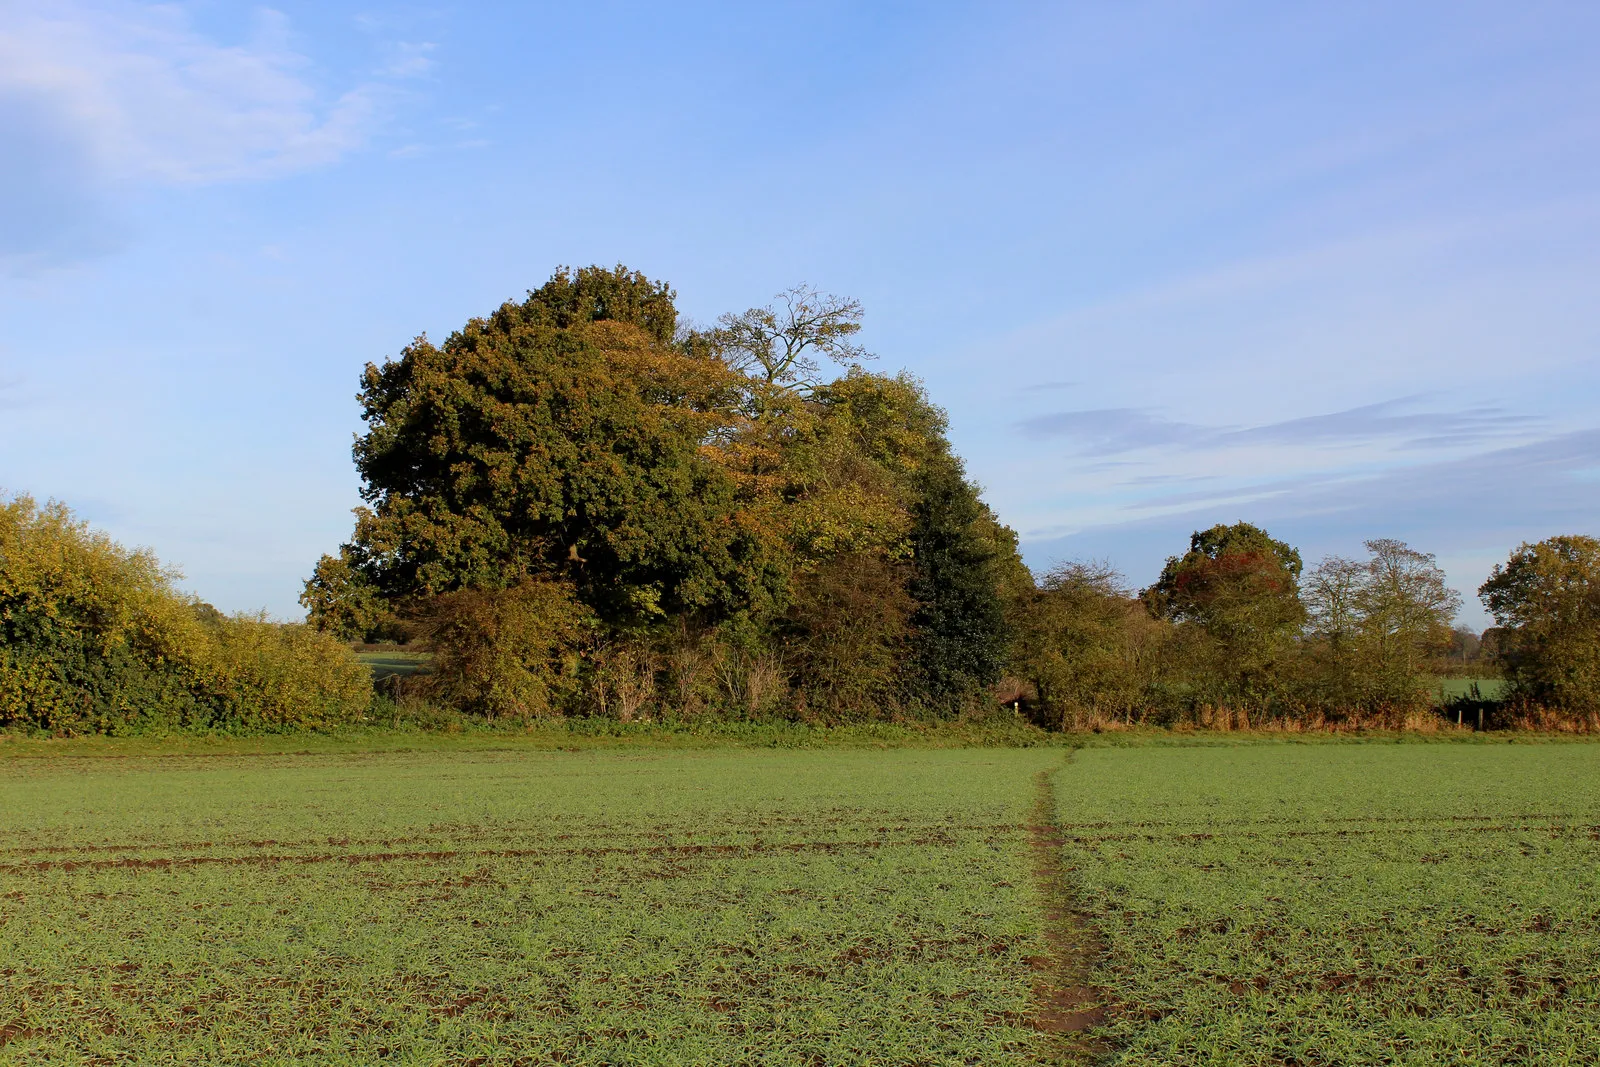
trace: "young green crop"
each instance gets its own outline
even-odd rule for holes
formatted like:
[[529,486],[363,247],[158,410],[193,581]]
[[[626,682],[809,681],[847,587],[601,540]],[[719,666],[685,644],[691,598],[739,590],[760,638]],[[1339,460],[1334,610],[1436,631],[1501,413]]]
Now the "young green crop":
[[1024,822],[1037,771],[1060,764],[1061,752],[1013,750],[771,753],[410,753],[4,761],[0,773],[0,1063],[93,1062],[728,1064],[985,1064],[1025,1062],[1034,1054],[1027,958],[1039,951]]
[[1043,951],[1026,820],[1040,773],[1052,771],[1069,879],[1110,950],[1099,976],[1118,1006],[1099,1045],[1122,1064],[1594,1064],[1600,1043],[1600,746],[1254,744],[1080,750],[1066,766],[1055,750],[545,751],[459,747],[410,752],[25,758],[0,760],[0,1062],[1005,1064],[1031,1062],[1050,1050],[1025,1023],[1035,1006],[1029,960]]
[[1109,1036],[1118,1049],[1113,1062],[1132,1065],[1595,1064],[1600,1052],[1600,745],[1283,745],[1085,750],[1056,777],[1067,867],[1111,950],[1100,977],[1121,1006]]

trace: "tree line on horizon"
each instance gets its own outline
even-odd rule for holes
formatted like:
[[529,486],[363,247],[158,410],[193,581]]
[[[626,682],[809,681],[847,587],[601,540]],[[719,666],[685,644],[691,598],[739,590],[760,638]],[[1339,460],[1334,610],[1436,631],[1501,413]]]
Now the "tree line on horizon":
[[[1461,602],[1430,555],[1388,538],[1366,542],[1367,559],[1327,558],[1307,572],[1297,550],[1245,522],[1198,532],[1149,589],[1134,592],[1107,565],[1068,562],[1036,578],[1020,560],[1016,537],[986,506],[947,441],[945,417],[911,376],[873,373],[859,344],[861,304],[801,287],[703,330],[678,323],[672,290],[624,267],[559,270],[546,285],[455,332],[440,346],[420,337],[394,361],[366,367],[361,398],[367,430],[354,447],[366,497],[351,541],[320,562],[302,598],[314,626],[353,640],[413,635],[437,652],[432,693],[490,716],[572,713],[633,717],[937,718],[987,709],[1005,694],[1048,725],[1190,721],[1201,715],[1373,721],[1426,713],[1441,659],[1466,640],[1451,627]],[[1498,657],[1523,703],[1594,710],[1596,670],[1541,667],[1540,652],[1558,645],[1517,614],[1543,573],[1565,566],[1587,574],[1591,615],[1569,624],[1589,635],[1561,653],[1567,667],[1598,646],[1592,598],[1600,595],[1600,554],[1590,538],[1561,538],[1521,549],[1482,591],[1495,616],[1511,622]]]
[[[680,322],[670,287],[623,267],[559,269],[545,285],[435,342],[420,336],[392,360],[364,368],[359,396],[366,428],[353,447],[364,495],[350,540],[318,562],[302,593],[307,625],[275,627],[256,617],[227,618],[177,588],[152,557],[115,546],[60,508],[20,497],[0,506],[0,727],[112,732],[155,721],[179,728],[318,726],[360,718],[373,696],[348,643],[406,641],[433,653],[428,674],[393,682],[392,699],[429,701],[494,721],[582,715],[621,720],[936,720],[993,714],[1003,702],[1054,729],[1112,725],[1411,724],[1430,716],[1430,686],[1445,657],[1478,655],[1476,636],[1451,630],[1459,601],[1431,556],[1395,540],[1369,540],[1364,560],[1329,557],[1307,571],[1297,550],[1244,521],[1197,532],[1148,589],[1134,590],[1107,564],[1071,561],[1036,577],[1019,558],[1016,536],[988,508],[948,442],[945,416],[911,375],[875,373],[859,343],[862,305],[803,286],[704,328]],[[1511,721],[1600,727],[1600,540],[1570,535],[1520,547],[1479,591],[1497,621],[1492,657],[1509,682]]]
[[1013,661],[1051,722],[1072,729],[1108,723],[1202,724],[1238,728],[1269,722],[1403,727],[1430,724],[1438,713],[1434,689],[1441,674],[1501,674],[1509,685],[1505,701],[1489,701],[1497,725],[1600,725],[1600,540],[1562,536],[1519,548],[1480,586],[1480,596],[1501,624],[1481,634],[1451,624],[1461,603],[1432,556],[1391,538],[1367,540],[1363,560],[1332,554],[1307,571],[1297,550],[1247,522],[1194,532],[1187,553],[1169,558],[1157,582],[1135,592],[1106,564],[1070,562],[1048,570],[1021,611]]

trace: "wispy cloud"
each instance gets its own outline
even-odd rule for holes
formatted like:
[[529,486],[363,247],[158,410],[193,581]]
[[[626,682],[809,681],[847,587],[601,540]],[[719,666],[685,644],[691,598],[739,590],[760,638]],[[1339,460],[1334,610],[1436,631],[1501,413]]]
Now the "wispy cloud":
[[81,137],[98,163],[116,176],[176,182],[200,182],[274,176],[331,162],[366,141],[382,111],[386,87],[371,81],[353,86],[331,99],[323,99],[304,76],[309,60],[290,49],[288,27],[282,15],[260,12],[251,41],[227,46],[196,33],[176,7],[123,4],[98,9],[69,3],[8,5],[0,21],[0,90],[14,107],[44,101]]
[[436,64],[429,54],[437,48],[432,42],[415,42],[395,41],[386,46],[387,58],[379,73],[386,77],[399,79],[424,77],[431,74]]
[[1017,423],[1017,429],[1026,436],[1036,439],[1061,439],[1077,447],[1079,451],[1091,455],[1112,455],[1166,445],[1189,445],[1219,432],[1201,425],[1169,420],[1135,408],[1103,408],[1061,412],[1030,418]]
[[1304,417],[1231,432],[1223,436],[1225,444],[1260,444],[1311,445],[1395,439],[1404,441],[1404,447],[1419,447],[1427,443],[1476,444],[1526,430],[1542,421],[1539,417],[1513,414],[1499,408],[1482,406],[1455,412],[1431,412],[1411,410],[1418,398],[1403,398],[1316,416]]
[[1480,444],[1532,429],[1542,421],[1536,417],[1510,413],[1500,408],[1482,406],[1454,412],[1415,411],[1415,397],[1359,406],[1335,412],[1246,427],[1215,426],[1167,419],[1139,408],[1106,408],[1060,412],[1026,419],[1015,425],[1022,434],[1036,440],[1063,440],[1083,455],[1108,456],[1178,445],[1188,450],[1211,450],[1250,446],[1335,446],[1393,442],[1396,447],[1412,449]]
[[331,164],[364,145],[383,124],[398,98],[395,80],[427,73],[429,45],[395,44],[380,71],[328,95],[313,86],[308,58],[293,49],[287,19],[271,10],[258,13],[250,40],[228,45],[197,32],[177,6],[132,3],[24,2],[0,5],[0,187],[8,201],[0,234],[0,255],[43,262],[105,252],[109,242],[89,238],[104,231],[112,192],[136,183],[192,184],[273,178]]

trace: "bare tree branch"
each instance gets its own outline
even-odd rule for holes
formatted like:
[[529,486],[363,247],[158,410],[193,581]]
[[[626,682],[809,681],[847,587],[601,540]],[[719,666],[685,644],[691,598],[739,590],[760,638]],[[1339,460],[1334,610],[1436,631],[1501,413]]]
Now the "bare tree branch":
[[864,311],[859,300],[822,293],[814,287],[802,284],[779,293],[771,305],[721,317],[713,336],[723,359],[734,368],[771,386],[782,386],[806,392],[816,387],[822,358],[847,367],[875,357],[850,339],[860,330]]

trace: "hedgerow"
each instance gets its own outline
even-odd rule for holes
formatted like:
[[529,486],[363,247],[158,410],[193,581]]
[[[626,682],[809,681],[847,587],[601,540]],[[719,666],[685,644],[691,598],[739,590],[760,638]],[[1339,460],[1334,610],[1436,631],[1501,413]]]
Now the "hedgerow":
[[327,727],[361,718],[372,701],[370,673],[343,644],[303,626],[277,624],[257,616],[228,617],[176,588],[177,575],[147,551],[127,549],[78,519],[61,503],[39,504],[22,494],[0,504],[0,729],[37,730],[60,734],[193,730],[240,732]]

